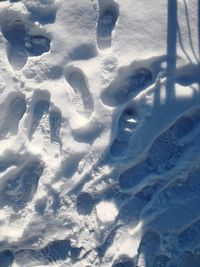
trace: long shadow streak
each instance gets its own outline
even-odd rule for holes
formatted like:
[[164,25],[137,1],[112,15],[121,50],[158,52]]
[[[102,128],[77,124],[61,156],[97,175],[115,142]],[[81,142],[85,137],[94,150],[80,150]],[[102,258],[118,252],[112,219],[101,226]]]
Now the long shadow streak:
[[177,31],[177,0],[168,0],[168,23],[167,28],[168,26],[167,33],[167,81],[166,85],[167,95],[167,100],[168,100],[174,97],[174,75],[176,68],[176,51]]
[[198,0],[198,14],[197,12],[198,19],[198,35],[199,49],[199,60],[200,58],[200,0]]
[[182,2],[184,2],[185,8],[186,19],[188,31],[189,39],[190,44],[193,55],[196,61],[199,62],[198,56],[196,54],[193,43],[191,34],[191,30],[189,17],[189,13],[187,4],[185,0]]

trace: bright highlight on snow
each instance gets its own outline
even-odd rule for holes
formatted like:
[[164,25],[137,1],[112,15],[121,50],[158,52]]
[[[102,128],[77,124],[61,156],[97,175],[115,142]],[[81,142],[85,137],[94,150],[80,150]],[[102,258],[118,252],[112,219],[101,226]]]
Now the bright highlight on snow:
[[100,221],[104,223],[108,223],[114,221],[116,217],[118,212],[115,205],[111,202],[100,202],[96,207],[98,218],[99,216]]

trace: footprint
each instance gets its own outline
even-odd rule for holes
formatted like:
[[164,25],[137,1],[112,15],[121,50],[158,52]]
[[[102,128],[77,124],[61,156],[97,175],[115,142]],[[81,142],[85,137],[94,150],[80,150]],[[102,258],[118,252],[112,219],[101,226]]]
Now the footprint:
[[148,154],[148,158],[147,160],[150,166],[155,169],[158,169],[158,166],[166,170],[170,168],[170,164],[168,164],[171,159],[173,159],[173,157],[177,158],[177,153],[182,153],[182,149],[178,144],[181,138],[185,137],[189,134],[196,128],[200,125],[200,121],[199,110],[194,109],[196,110],[190,113],[192,114],[184,115],[177,120],[170,128],[158,137],[154,142]]
[[15,168],[19,166],[23,163],[24,159],[24,155],[23,154],[16,156],[16,153],[12,151],[10,151],[5,154],[7,155],[2,155],[0,158],[0,173],[6,171],[10,168]]
[[[151,202],[151,206],[142,214],[142,218],[148,223],[150,217],[152,221],[148,224],[161,232],[171,232],[177,230],[181,230],[185,228],[193,222],[193,221],[198,219],[199,215],[199,207],[198,203],[200,199],[200,183],[199,178],[200,170],[196,169],[191,171],[186,178],[178,179],[172,182],[161,191],[159,193],[155,199]],[[179,246],[182,247],[186,246],[184,239],[189,246],[192,246],[192,240],[190,243],[187,237],[188,232],[192,233],[194,230],[197,231],[195,235],[200,237],[200,233],[198,233],[198,225],[196,228],[191,225],[191,228],[186,229],[178,235],[178,242],[180,242]],[[196,242],[194,237],[194,244]]]
[[99,16],[97,24],[97,44],[100,50],[102,50],[111,47],[112,39],[112,33],[115,27],[119,14],[119,7],[117,3],[113,0],[108,0],[110,1],[104,0],[99,0]]
[[[151,208],[144,213],[141,217],[149,227],[152,227],[161,233],[171,233],[175,231],[179,231],[184,228],[199,217],[200,209],[199,205],[200,197],[198,197],[194,196],[193,198],[189,199],[185,202],[176,203],[172,205],[168,202],[166,202],[166,199],[162,199],[161,197],[158,199],[153,203],[151,203]],[[151,219],[150,223],[149,219]]]
[[159,248],[160,244],[161,241],[160,236],[156,231],[150,230],[151,231],[147,231],[143,236],[139,246],[138,253],[137,267],[150,266],[152,265],[153,259],[155,256]]
[[16,252],[16,262],[20,262],[20,266],[27,266],[27,261],[28,259],[31,263],[33,262],[37,264],[42,264],[47,265],[52,264],[59,261],[63,261],[67,259],[67,258],[71,258],[73,260],[77,259],[82,249],[83,248],[76,247],[72,247],[71,245],[71,241],[67,239],[68,240],[56,240],[51,242],[44,247],[44,248],[36,250],[26,249]]
[[103,125],[93,118],[94,119],[90,120],[81,127],[77,128],[73,130],[72,131],[72,135],[75,141],[79,142],[80,143],[87,143],[91,144],[100,136],[104,129]]
[[24,24],[21,20],[16,20],[11,23],[6,24],[2,29],[2,32],[5,38],[8,42],[8,59],[10,63],[15,70],[19,70],[24,67],[27,61],[29,55],[30,56],[39,56],[46,52],[50,51],[50,46],[51,40],[45,36],[41,35],[30,35],[27,30]]
[[120,175],[119,180],[119,184],[122,190],[129,189],[137,185],[141,184],[144,180],[146,176],[152,173],[156,173],[158,174],[166,172],[170,170],[174,167],[176,163],[182,155],[187,147],[187,145],[184,146],[180,144],[181,139],[192,133],[193,130],[200,126],[200,121],[199,110],[194,110],[190,114],[181,116],[171,127],[157,137],[150,148],[145,159],[140,162]]
[[135,69],[131,64],[126,71],[125,68],[121,68],[118,73],[118,77],[102,92],[101,96],[101,100],[105,105],[113,107],[123,104],[127,102],[138,94],[143,90],[153,83],[153,74],[151,68],[141,67],[137,69]]
[[83,215],[87,215],[91,214],[94,207],[94,201],[92,197],[89,193],[85,192],[81,192],[78,196],[76,200],[77,211],[78,213]]
[[171,259],[167,256],[163,254],[159,254],[161,255],[156,256],[153,262],[153,263],[152,267],[167,267],[170,260]]
[[174,259],[173,261],[169,263],[167,267],[177,267],[178,265],[178,264]]
[[178,267],[198,267],[200,266],[200,262],[196,260],[192,252],[189,252],[181,258],[179,262]]
[[25,39],[25,45],[26,51],[27,51],[29,56],[39,56],[43,54],[44,53],[48,52],[50,50],[50,46],[51,40],[48,38],[44,36],[40,35],[33,35],[35,36],[28,35]]
[[133,261],[128,259],[127,260],[123,260],[119,262],[114,264],[114,265],[111,266],[113,267],[134,267],[135,266]]
[[159,136],[157,138],[154,142],[149,151],[147,160],[149,165],[154,169],[158,169],[158,167],[163,169],[165,170],[170,169],[170,164],[167,164],[179,153],[181,153],[181,149],[178,145],[179,140],[183,137],[190,133],[192,130],[194,125],[193,121],[191,117],[183,117],[177,121],[171,128]]
[[27,55],[24,43],[25,33],[26,35],[25,27],[22,21],[18,20],[16,20],[10,25],[9,25],[3,29],[3,32],[5,37],[9,43],[8,48],[8,59],[10,63],[14,69],[19,70],[26,64],[27,60]]
[[178,243],[180,248],[183,249],[193,249],[200,244],[200,220],[197,220],[197,221],[188,226],[187,228],[180,232],[177,236]]
[[[12,3],[13,3],[21,1],[22,0],[8,0]],[[0,0],[0,2],[9,1],[7,0]]]
[[101,257],[103,257],[105,253],[110,246],[113,242],[119,228],[124,225],[130,224],[133,229],[138,223],[139,215],[143,209],[143,205],[140,200],[136,197],[132,197],[128,202],[121,207],[115,221],[114,222],[110,227],[105,237],[103,242],[101,243],[97,249],[98,255]]
[[51,142],[54,143],[54,142],[56,143],[60,143],[60,131],[62,120],[61,112],[58,110],[51,110],[49,114],[50,130],[50,134]]
[[117,157],[122,157],[126,155],[130,140],[136,127],[137,127],[138,122],[137,121],[137,116],[138,116],[137,112],[134,108],[133,105],[129,105],[131,106],[126,107],[122,113],[119,119],[118,126],[119,129],[117,135],[112,144],[110,148],[110,152],[112,156]]
[[162,198],[162,203],[165,199],[166,202],[171,203],[173,204],[182,202],[183,203],[187,200],[191,199],[195,197],[200,197],[200,178],[199,180],[200,174],[200,169],[197,169],[190,172],[185,179],[178,179],[170,183],[164,190],[160,192],[159,198]]
[[43,116],[46,115],[49,109],[49,101],[45,100],[40,100],[35,104],[32,117],[32,121],[31,126],[29,132],[29,139],[33,139],[32,138],[35,132],[38,127]]
[[117,223],[120,224],[125,224],[130,223],[132,227],[136,226],[138,222],[139,216],[144,206],[143,205],[141,201],[136,197],[132,197],[119,211],[117,218]]
[[0,251],[0,266],[3,267],[11,267],[14,261],[14,257],[13,253],[9,250],[2,250],[4,251]]
[[195,255],[196,260],[200,262],[200,247],[199,246],[197,247],[193,250],[194,257]]
[[26,8],[28,9],[30,16],[31,20],[40,22],[40,24],[45,24],[54,23],[56,18],[57,8],[58,8],[54,0],[40,0],[36,2],[34,1],[25,2]]
[[148,185],[143,188],[135,195],[138,199],[140,199],[141,202],[145,205],[151,201],[157,192],[159,192],[160,189],[163,185],[163,183],[159,181],[156,181],[155,183]]
[[50,243],[39,251],[40,255],[49,263],[53,263],[60,260],[64,261],[67,257],[71,257],[73,259],[77,258],[79,255],[81,251],[81,248],[72,247],[71,244],[70,240],[57,240]]
[[59,175],[64,176],[65,179],[70,179],[74,174],[77,170],[79,164],[84,155],[83,153],[74,153],[65,160],[64,161],[62,164],[61,173],[61,174]]
[[1,204],[6,205],[13,207],[13,209],[17,211],[25,207],[26,204],[31,201],[37,189],[39,179],[41,176],[43,172],[44,168],[43,164],[37,161],[32,161],[28,163],[15,175],[10,177],[2,184],[1,189]]
[[199,111],[200,110],[195,110],[193,113],[186,115],[181,116],[175,123],[171,128],[171,131],[173,131],[177,139],[181,138],[185,136],[191,132],[193,128],[197,127],[200,122],[200,116],[198,115]]
[[91,44],[82,44],[78,46],[73,49],[69,54],[70,58],[75,61],[76,60],[87,60],[91,58],[93,58],[97,56],[97,50],[95,45]]
[[7,138],[9,134],[10,135],[15,135],[18,133],[18,129],[19,123],[23,116],[26,110],[26,102],[24,98],[20,97],[15,97],[11,102],[8,108],[7,114],[3,121],[1,125],[0,134],[0,138]]
[[77,111],[78,112],[84,115],[89,118],[91,115],[94,109],[92,96],[89,91],[86,78],[83,72],[78,68],[74,67],[71,67],[66,70],[65,75],[66,80],[72,88],[73,90],[73,97],[72,102],[74,105]]
[[119,176],[119,185],[122,190],[125,190],[133,188],[135,186],[139,185],[145,178],[149,173],[148,170],[148,165],[146,161],[145,159],[133,167],[127,170]]
[[158,167],[167,163],[172,157],[178,153],[177,139],[174,137],[173,132],[169,130],[159,136],[154,142],[149,151],[149,156],[148,154],[147,160],[148,164],[154,169],[158,168]]

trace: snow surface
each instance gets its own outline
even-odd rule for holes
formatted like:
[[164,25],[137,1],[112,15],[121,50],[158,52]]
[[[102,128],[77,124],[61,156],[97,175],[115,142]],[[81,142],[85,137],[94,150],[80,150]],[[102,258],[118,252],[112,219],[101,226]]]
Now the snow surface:
[[194,0],[0,0],[0,207],[0,267],[30,267],[34,266],[89,267],[200,267],[200,74],[200,0]]

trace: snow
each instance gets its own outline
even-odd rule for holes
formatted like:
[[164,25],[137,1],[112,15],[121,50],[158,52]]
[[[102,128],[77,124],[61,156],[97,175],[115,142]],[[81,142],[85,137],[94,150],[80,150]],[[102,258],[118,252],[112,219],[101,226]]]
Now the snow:
[[200,0],[143,0],[137,1],[121,0],[3,0],[0,3],[0,267],[30,267],[34,266],[81,267],[134,267],[149,267],[200,266],[200,229],[199,213],[200,185],[199,181],[200,169],[200,85],[200,19]]
[[111,202],[103,202],[103,201],[99,203],[96,207],[98,217],[102,223],[108,223],[114,221],[116,217],[118,212],[116,206]]

